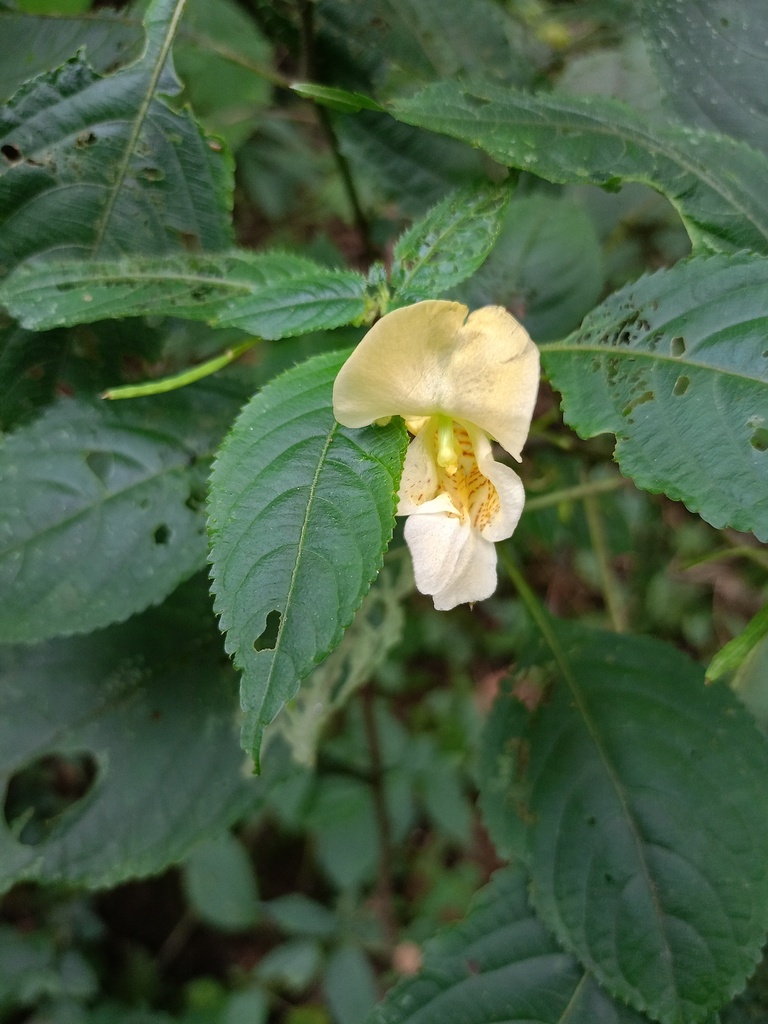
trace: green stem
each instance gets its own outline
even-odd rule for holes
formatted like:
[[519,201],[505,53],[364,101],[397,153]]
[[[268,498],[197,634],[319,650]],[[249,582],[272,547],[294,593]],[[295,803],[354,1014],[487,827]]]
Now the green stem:
[[715,655],[706,671],[705,677],[706,683],[713,683],[729,672],[739,668],[753,648],[768,635],[768,604],[766,604],[750,621],[742,632],[730,641]]
[[620,489],[626,484],[625,478],[613,477],[606,479],[587,482],[567,488],[562,489],[540,496],[526,499],[524,513],[541,510],[567,502],[580,500],[590,495],[609,492]]
[[517,565],[505,544],[497,544],[497,553],[510,579],[551,651],[564,678],[576,696],[579,691],[568,661],[553,628],[548,614],[524,578]]
[[158,394],[178,389],[211,375],[236,360],[247,351],[260,342],[260,338],[253,338],[227,349],[221,354],[192,368],[170,376],[134,385],[115,386],[104,391],[100,397],[111,400],[135,398]]
[[347,159],[341,151],[333,124],[328,110],[324,107],[317,105],[315,107],[320,123],[329,145],[352,210],[355,226],[363,242],[365,256],[372,259],[376,254],[370,235],[370,226],[361,204],[358,192]]
[[731,548],[714,552],[687,560],[682,565],[683,570],[688,570],[709,563],[735,557],[746,557],[753,561],[764,569],[768,569],[768,551],[760,548],[743,545],[738,545]]
[[598,499],[593,491],[584,494],[584,502],[589,534],[593,549],[596,555],[605,603],[611,620],[613,630],[620,633],[628,631],[628,623],[625,603],[619,582],[612,566],[608,544]]

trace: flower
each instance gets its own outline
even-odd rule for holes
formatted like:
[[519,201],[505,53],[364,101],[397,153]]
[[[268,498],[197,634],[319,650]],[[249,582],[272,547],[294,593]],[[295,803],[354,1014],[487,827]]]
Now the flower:
[[360,427],[400,414],[413,438],[408,448],[401,481],[397,514],[406,516],[405,537],[413,558],[416,585],[420,592],[432,595],[436,609],[443,610],[489,597],[497,587],[495,542],[510,537],[519,521],[524,502],[523,485],[514,470],[493,458],[491,438],[518,460],[528,432],[539,383],[539,352],[520,323],[502,307],[488,306],[468,314],[467,307],[457,302],[429,300],[389,312],[372,327],[340,370],[334,385],[333,402],[335,418],[346,427]]

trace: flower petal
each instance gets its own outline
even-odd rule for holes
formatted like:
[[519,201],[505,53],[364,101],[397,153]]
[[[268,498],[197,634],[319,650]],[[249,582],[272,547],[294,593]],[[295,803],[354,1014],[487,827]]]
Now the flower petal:
[[448,610],[459,604],[484,600],[494,592],[497,583],[495,547],[466,521],[439,512],[433,514],[411,515],[405,523],[405,538],[412,556],[416,586],[421,593],[432,595],[435,609]]
[[434,429],[429,429],[429,420],[424,423],[425,429],[421,429],[411,441],[407,450],[400,483],[399,496],[398,515],[409,515],[420,506],[434,498],[438,488],[439,474],[434,452]]
[[474,430],[469,431],[471,439],[480,472],[492,483],[498,497],[498,507],[495,514],[483,515],[483,509],[471,508],[472,521],[478,525],[483,539],[494,542],[510,538],[517,526],[523,510],[525,497],[523,484],[518,475],[512,468],[494,459],[490,443],[484,435]]
[[442,300],[431,300],[398,309],[384,316],[368,332],[339,372],[334,387],[334,415],[344,426],[359,427],[393,414],[407,418],[443,414],[477,427],[498,440],[509,453],[518,459],[530,425],[539,379],[539,358],[537,349],[522,326],[503,307],[493,306],[477,310],[467,317],[467,306]]

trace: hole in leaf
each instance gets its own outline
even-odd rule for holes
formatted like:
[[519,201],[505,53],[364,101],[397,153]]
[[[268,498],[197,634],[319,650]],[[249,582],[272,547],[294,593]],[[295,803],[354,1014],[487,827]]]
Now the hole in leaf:
[[197,512],[204,506],[206,498],[205,490],[192,488],[189,494],[185,501],[185,505],[190,511]]
[[11,144],[4,144],[0,149],[0,151],[7,161],[12,164],[19,162],[22,158],[21,151],[15,146]]
[[9,781],[3,811],[5,822],[16,839],[25,846],[36,846],[46,840],[65,814],[81,801],[93,787],[98,768],[95,758],[89,753],[60,755],[46,755],[16,772]]
[[163,545],[167,544],[170,538],[171,534],[170,528],[165,524],[162,524],[156,528],[153,535],[154,542],[158,545]]
[[761,427],[756,430],[750,439],[750,444],[756,451],[763,452],[768,451],[768,429]]
[[165,173],[160,168],[152,167],[144,167],[137,172],[137,176],[147,181],[152,182],[161,181],[165,179]]
[[275,609],[270,612],[267,616],[265,628],[262,633],[254,642],[253,646],[255,651],[270,650],[274,650],[281,624],[281,612]]
[[686,348],[686,344],[684,338],[677,336],[671,339],[670,347],[672,356],[680,358],[685,354]]
[[675,382],[672,393],[679,396],[685,394],[689,387],[690,383],[690,378],[685,375],[680,375]]
[[112,457],[110,454],[98,451],[88,453],[85,457],[85,461],[91,472],[106,486],[112,464]]
[[76,148],[87,148],[96,143],[97,139],[96,135],[92,132],[84,132],[77,136],[75,143]]

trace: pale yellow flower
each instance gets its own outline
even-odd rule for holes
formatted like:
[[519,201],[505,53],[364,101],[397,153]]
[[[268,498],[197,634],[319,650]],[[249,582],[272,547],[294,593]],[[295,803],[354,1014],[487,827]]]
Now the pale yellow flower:
[[490,439],[494,439],[518,461],[528,432],[539,383],[539,355],[524,328],[503,307],[489,306],[470,313],[463,304],[432,299],[399,309],[384,316],[371,328],[339,372],[333,392],[334,415],[346,427],[360,427],[400,414],[413,437],[407,452],[399,494],[398,515],[408,516],[404,534],[412,555],[417,589],[432,596],[436,609],[445,610],[489,597],[497,587],[495,542],[511,536],[523,511],[524,495],[521,480],[509,466],[494,460]]

